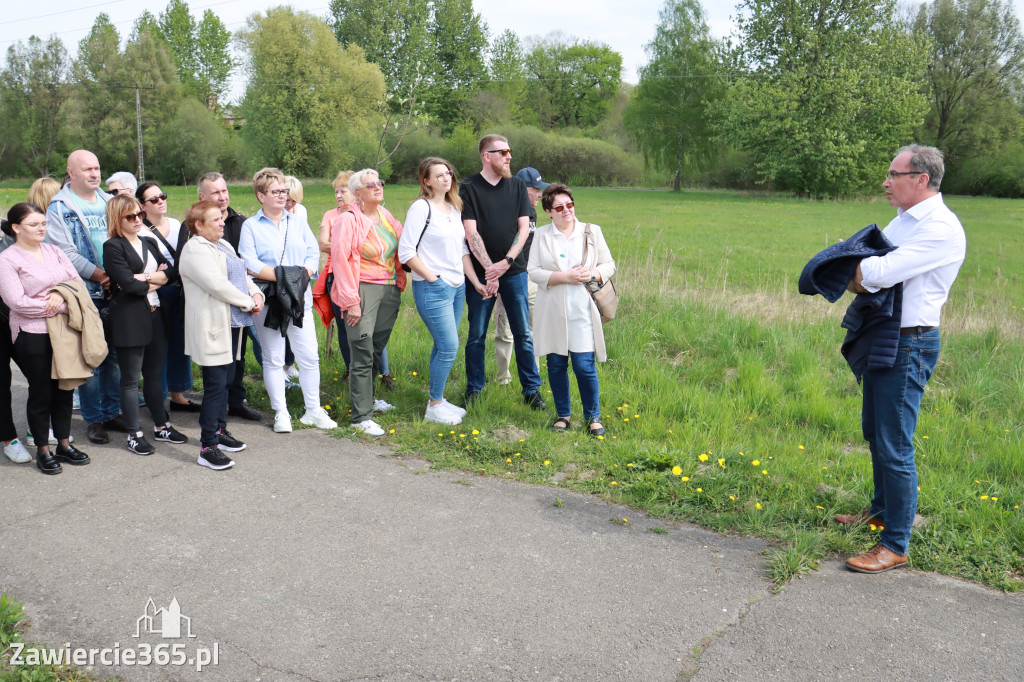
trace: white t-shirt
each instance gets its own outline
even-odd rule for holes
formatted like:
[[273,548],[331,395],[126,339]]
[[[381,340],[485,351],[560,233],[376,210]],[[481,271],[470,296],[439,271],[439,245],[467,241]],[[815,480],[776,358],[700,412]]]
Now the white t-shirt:
[[[465,280],[462,257],[469,252],[465,239],[465,230],[462,223],[460,212],[448,205],[449,210],[446,214],[429,207],[426,199],[417,199],[409,208],[399,241],[398,254],[399,260],[403,263],[418,255],[419,259],[448,285],[454,287],[461,286]],[[413,271],[410,275],[414,281],[424,281],[424,278]],[[428,215],[428,208],[430,208],[430,223],[424,235],[424,228]]]
[[[157,261],[144,246],[140,238],[139,244],[134,244],[130,243],[144,264],[143,273],[156,273],[158,266]],[[159,298],[155,290],[148,292],[147,297],[151,306],[155,306],[160,307]],[[145,236],[149,235],[142,235],[142,230],[140,230],[140,235]],[[142,229],[148,229],[144,225]],[[154,236],[150,238],[156,239]]]
[[[578,353],[595,352],[595,347],[591,306],[591,298],[585,284],[565,284],[565,295],[566,319],[568,334],[568,348],[570,352]],[[577,220],[573,230],[568,238],[557,228],[553,230],[554,239],[560,250],[560,256],[564,257],[565,271],[570,270],[574,267],[582,264],[585,226]]]

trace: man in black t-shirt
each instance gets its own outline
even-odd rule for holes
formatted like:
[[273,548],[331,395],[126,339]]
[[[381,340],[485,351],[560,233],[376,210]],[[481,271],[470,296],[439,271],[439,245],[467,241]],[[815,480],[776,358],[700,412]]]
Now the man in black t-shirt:
[[529,232],[530,204],[525,183],[510,172],[511,151],[506,138],[496,135],[488,135],[480,140],[479,149],[482,162],[482,172],[464,179],[459,193],[463,203],[462,216],[475,273],[466,289],[469,330],[466,348],[466,402],[471,403],[481,391],[485,383],[486,334],[495,302],[495,294],[500,294],[505,306],[513,336],[518,371],[524,401],[534,409],[546,409],[540,394],[541,380],[534,356],[529,322],[528,291],[524,248]]

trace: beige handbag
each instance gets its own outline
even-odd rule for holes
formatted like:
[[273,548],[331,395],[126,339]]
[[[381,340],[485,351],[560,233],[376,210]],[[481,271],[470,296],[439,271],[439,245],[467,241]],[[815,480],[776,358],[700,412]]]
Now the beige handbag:
[[[612,279],[608,278],[602,282],[590,282],[585,285],[598,310],[602,323],[607,323],[615,318],[618,304],[618,295]],[[589,244],[592,237],[591,224],[587,222],[585,229],[582,262],[586,263]]]

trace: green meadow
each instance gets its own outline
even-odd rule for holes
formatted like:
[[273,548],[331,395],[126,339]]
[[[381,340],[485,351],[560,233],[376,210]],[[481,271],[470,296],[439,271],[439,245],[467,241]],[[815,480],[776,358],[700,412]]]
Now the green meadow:
[[[838,350],[845,333],[839,326],[849,295],[834,304],[797,294],[797,280],[804,263],[819,250],[873,222],[883,226],[896,214],[883,198],[825,202],[730,192],[665,192],[583,189],[575,192],[579,218],[602,225],[618,267],[619,318],[605,326],[610,361],[600,367],[602,408],[609,435],[598,441],[583,433],[574,382],[575,425],[567,434],[549,431],[554,409],[538,414],[522,404],[517,381],[508,386],[490,384],[461,426],[453,428],[424,423],[430,338],[418,317],[408,290],[388,349],[398,388],[384,397],[398,407],[377,420],[391,433],[379,440],[401,455],[421,457],[440,467],[552,486],[553,505],[561,488],[593,494],[663,519],[670,533],[673,522],[688,522],[730,533],[757,535],[770,541],[769,576],[780,585],[829,556],[857,554],[873,544],[877,528],[840,529],[830,520],[834,514],[859,512],[868,506],[872,488],[870,457],[860,431],[860,389]],[[968,235],[968,256],[943,315],[943,354],[925,396],[916,438],[921,518],[912,540],[911,561],[916,568],[953,575],[1010,591],[1024,589],[1024,424],[1021,417],[1024,400],[1024,201],[948,196]],[[355,438],[347,423],[348,402],[342,362],[334,342],[323,343],[322,400],[342,426],[334,435]],[[308,185],[304,202],[314,223],[334,202],[329,184]],[[386,187],[387,206],[401,220],[417,190],[411,186]],[[172,214],[180,216],[195,196],[194,188],[168,187]],[[249,215],[258,207],[250,188],[232,186],[232,206]],[[450,378],[446,397],[457,403],[465,386],[461,352]],[[250,383],[250,403],[268,408],[260,382]],[[5,207],[24,196],[23,189],[0,189]],[[301,395],[288,392],[294,417],[301,414]],[[494,377],[493,352],[489,353],[488,377]],[[250,373],[260,372],[250,355]]]

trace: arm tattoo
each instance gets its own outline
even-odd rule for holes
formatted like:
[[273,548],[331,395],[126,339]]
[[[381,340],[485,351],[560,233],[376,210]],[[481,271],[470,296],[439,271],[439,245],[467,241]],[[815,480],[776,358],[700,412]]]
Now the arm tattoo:
[[486,248],[479,234],[474,232],[474,233],[470,238],[468,244],[471,251],[481,265],[486,268],[493,264],[487,253]]

